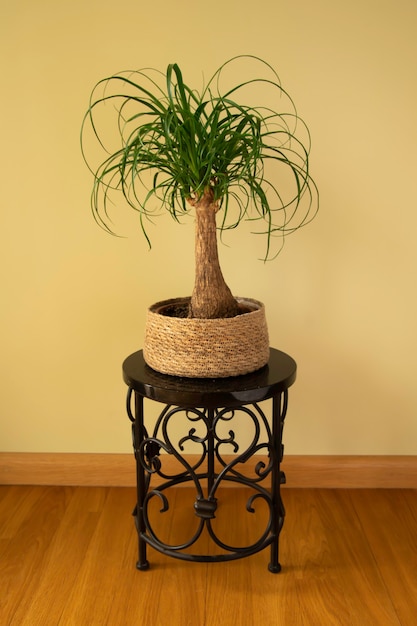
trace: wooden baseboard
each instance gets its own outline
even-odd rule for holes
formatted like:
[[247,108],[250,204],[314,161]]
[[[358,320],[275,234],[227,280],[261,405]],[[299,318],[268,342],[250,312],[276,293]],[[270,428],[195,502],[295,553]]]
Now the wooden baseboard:
[[[123,487],[135,485],[135,462],[132,454],[78,453],[0,453],[0,484],[7,485],[63,485],[86,486],[118,486]],[[287,486],[293,488],[408,488],[417,489],[417,456],[381,456],[287,455],[284,459],[282,467],[287,477]],[[164,468],[169,473],[172,463],[172,457],[164,456]],[[186,458],[192,465],[193,459],[191,455]]]

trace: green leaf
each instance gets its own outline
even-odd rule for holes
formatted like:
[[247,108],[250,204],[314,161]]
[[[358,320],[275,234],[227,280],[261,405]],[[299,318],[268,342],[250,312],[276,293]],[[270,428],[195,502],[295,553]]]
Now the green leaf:
[[[265,224],[258,232],[266,237],[266,258],[273,258],[275,254],[272,249],[273,237],[292,233],[313,219],[318,209],[318,190],[309,172],[310,136],[308,128],[298,114],[290,96],[281,86],[278,75],[270,65],[258,57],[248,55],[235,57],[227,61],[214,73],[200,93],[185,83],[181,69],[176,63],[169,64],[165,73],[151,69],[120,73],[99,81],[92,91],[87,111],[82,121],[81,138],[82,155],[94,177],[91,204],[94,217],[99,225],[112,234],[114,230],[111,214],[117,211],[116,197],[121,195],[128,205],[139,213],[141,227],[150,245],[145,222],[153,216],[156,207],[163,206],[176,221],[192,208],[191,203],[210,187],[214,201],[220,203],[220,231],[234,229],[244,220]],[[238,63],[246,64],[249,60],[259,66],[254,78],[221,87],[225,70],[233,70],[233,76],[238,75]],[[247,100],[249,90],[255,100],[261,86],[271,94],[270,104],[266,107]],[[100,159],[95,157],[101,152],[105,157]]]

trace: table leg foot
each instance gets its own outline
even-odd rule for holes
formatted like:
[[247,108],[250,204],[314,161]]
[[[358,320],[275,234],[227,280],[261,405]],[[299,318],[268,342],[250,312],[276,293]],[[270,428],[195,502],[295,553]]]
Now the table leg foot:
[[143,562],[143,563],[139,561],[136,564],[136,569],[140,570],[141,571],[145,571],[149,569],[149,563],[147,560]]
[[281,566],[278,562],[278,564],[274,564],[270,563],[268,566],[268,570],[272,573],[277,573],[281,572]]

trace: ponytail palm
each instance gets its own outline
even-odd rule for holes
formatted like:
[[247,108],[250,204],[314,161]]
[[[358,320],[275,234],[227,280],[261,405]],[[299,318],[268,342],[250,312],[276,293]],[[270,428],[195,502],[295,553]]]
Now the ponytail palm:
[[[162,205],[177,222],[185,214],[194,210],[196,226],[195,249],[195,283],[190,306],[190,316],[208,318],[234,316],[238,311],[237,304],[222,275],[218,257],[217,232],[237,227],[243,219],[257,220],[263,225],[260,230],[266,239],[265,259],[274,257],[273,239],[275,235],[285,236],[311,221],[317,210],[317,191],[309,171],[310,138],[307,127],[298,116],[292,100],[282,88],[273,69],[263,61],[254,57],[236,57],[220,67],[199,94],[187,85],[177,64],[169,65],[165,74],[152,70],[144,70],[121,73],[102,80],[94,88],[82,128],[82,148],[84,157],[95,177],[91,200],[94,217],[101,227],[113,233],[110,210],[114,203],[114,192],[121,193],[128,205],[138,212],[142,229],[147,239],[146,220]],[[254,60],[270,73],[267,78],[253,78],[221,91],[220,77],[236,60]],[[257,93],[264,88],[272,89],[277,102],[284,100],[288,109],[278,113],[274,108],[250,105],[242,101],[247,91]],[[98,165],[92,165],[93,158],[87,155],[87,131],[92,130],[99,149],[103,151]],[[109,129],[106,114],[115,115],[115,126]],[[116,139],[116,147],[108,148],[108,141]],[[108,131],[116,133],[107,139]]]

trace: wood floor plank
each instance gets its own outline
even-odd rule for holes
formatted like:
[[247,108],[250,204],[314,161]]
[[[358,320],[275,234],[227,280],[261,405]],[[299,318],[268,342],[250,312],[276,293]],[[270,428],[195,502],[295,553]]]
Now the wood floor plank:
[[[268,572],[269,548],[249,558],[223,563],[192,563],[170,558],[148,547],[149,571],[136,571],[137,538],[131,513],[135,503],[135,488],[11,487],[0,491],[0,540],[4,541],[0,569],[0,625],[6,626],[164,626],[168,623],[183,626],[261,626],[414,626],[417,610],[417,548],[416,544],[417,506],[416,491],[283,489],[283,497],[287,513],[280,544],[282,572],[275,575]],[[228,487],[226,501],[219,492],[219,504],[213,526],[224,541],[242,545],[251,541],[265,526],[265,511],[259,499],[254,504],[255,514],[246,512],[244,490]],[[169,543],[176,543],[193,534],[198,519],[194,514],[194,493],[189,487],[171,490],[168,511],[160,514],[158,499],[154,501],[156,533]],[[209,544],[207,536],[196,549],[207,551]]]
[[[373,626],[378,623],[387,626],[399,626],[399,622],[391,602],[386,596],[386,590],[366,540],[362,537],[356,516],[352,509],[348,493],[329,490],[322,492],[307,490],[285,490],[284,497],[287,515],[281,538],[281,561],[283,568],[281,574],[273,575],[266,571],[266,552],[230,566],[209,573],[209,586],[214,597],[219,598],[224,589],[224,599],[218,603],[209,605],[207,623],[233,624],[236,613],[242,612],[240,624],[246,624],[242,606],[242,596],[247,588],[251,590],[250,596],[245,598],[245,606],[249,616],[256,615],[257,623],[265,625],[300,626],[312,624],[329,624],[336,626]],[[358,568],[358,562],[364,566]]]
[[38,572],[42,570],[47,557],[49,547],[65,514],[66,509],[73,492],[73,488],[47,487],[49,488],[32,487],[35,499],[26,498],[26,512],[18,529],[16,536],[12,537],[4,549],[0,563],[0,624],[22,624],[26,610],[39,585],[39,579]]
[[6,540],[14,537],[21,525],[27,517],[29,511],[36,501],[41,497],[43,490],[32,486],[13,487],[11,486],[0,486],[0,539]]
[[[204,625],[205,621],[205,613],[207,565],[203,563],[190,563],[166,557],[148,546],[149,571],[135,571],[131,568],[124,568],[123,577],[125,591],[118,603],[113,604],[108,623],[117,626],[124,626],[128,624],[140,624],[152,626],[166,626],[166,624],[179,624],[186,626]],[[186,488],[174,489],[168,494],[169,510],[165,513],[160,513],[161,503],[158,498],[154,498],[151,515],[152,525],[158,538],[172,546],[182,542],[194,534],[196,526],[196,518],[193,512],[194,491]],[[133,535],[132,555],[136,560],[137,550],[137,536]]]
[[[297,494],[301,500],[293,515],[288,517],[294,521],[301,518],[300,525],[303,530],[299,539],[300,543],[290,535],[289,545],[293,548],[288,562],[295,568],[297,592],[305,623],[323,623],[362,626],[381,624],[385,626],[400,624],[391,602],[386,593],[386,588],[366,539],[362,535],[360,523],[353,509],[350,490],[321,490],[305,492],[301,489]],[[288,609],[288,616],[293,609],[291,605]],[[289,532],[297,533],[293,526]],[[296,552],[297,545],[302,548]]]
[[19,605],[13,620],[20,624],[30,626],[35,624],[54,625],[59,624],[60,618],[88,549],[89,544],[94,533],[106,499],[108,489],[104,488],[91,489],[85,488],[79,488],[74,491],[73,496],[68,504],[61,522],[46,551],[44,562],[38,566],[36,574],[38,584],[31,595],[29,602]]
[[362,529],[374,555],[375,560],[385,582],[387,593],[391,599],[401,623],[407,626],[415,623],[417,614],[417,490],[359,490],[352,494],[353,503],[361,522]]
[[134,576],[134,546],[132,540],[132,519],[130,514],[133,507],[132,498],[133,489],[118,489],[110,488],[94,533],[86,551],[81,566],[78,571],[69,596],[58,623],[63,626],[77,626],[81,624],[107,624],[112,602],[116,602],[119,596],[124,593],[123,576],[124,571]]

